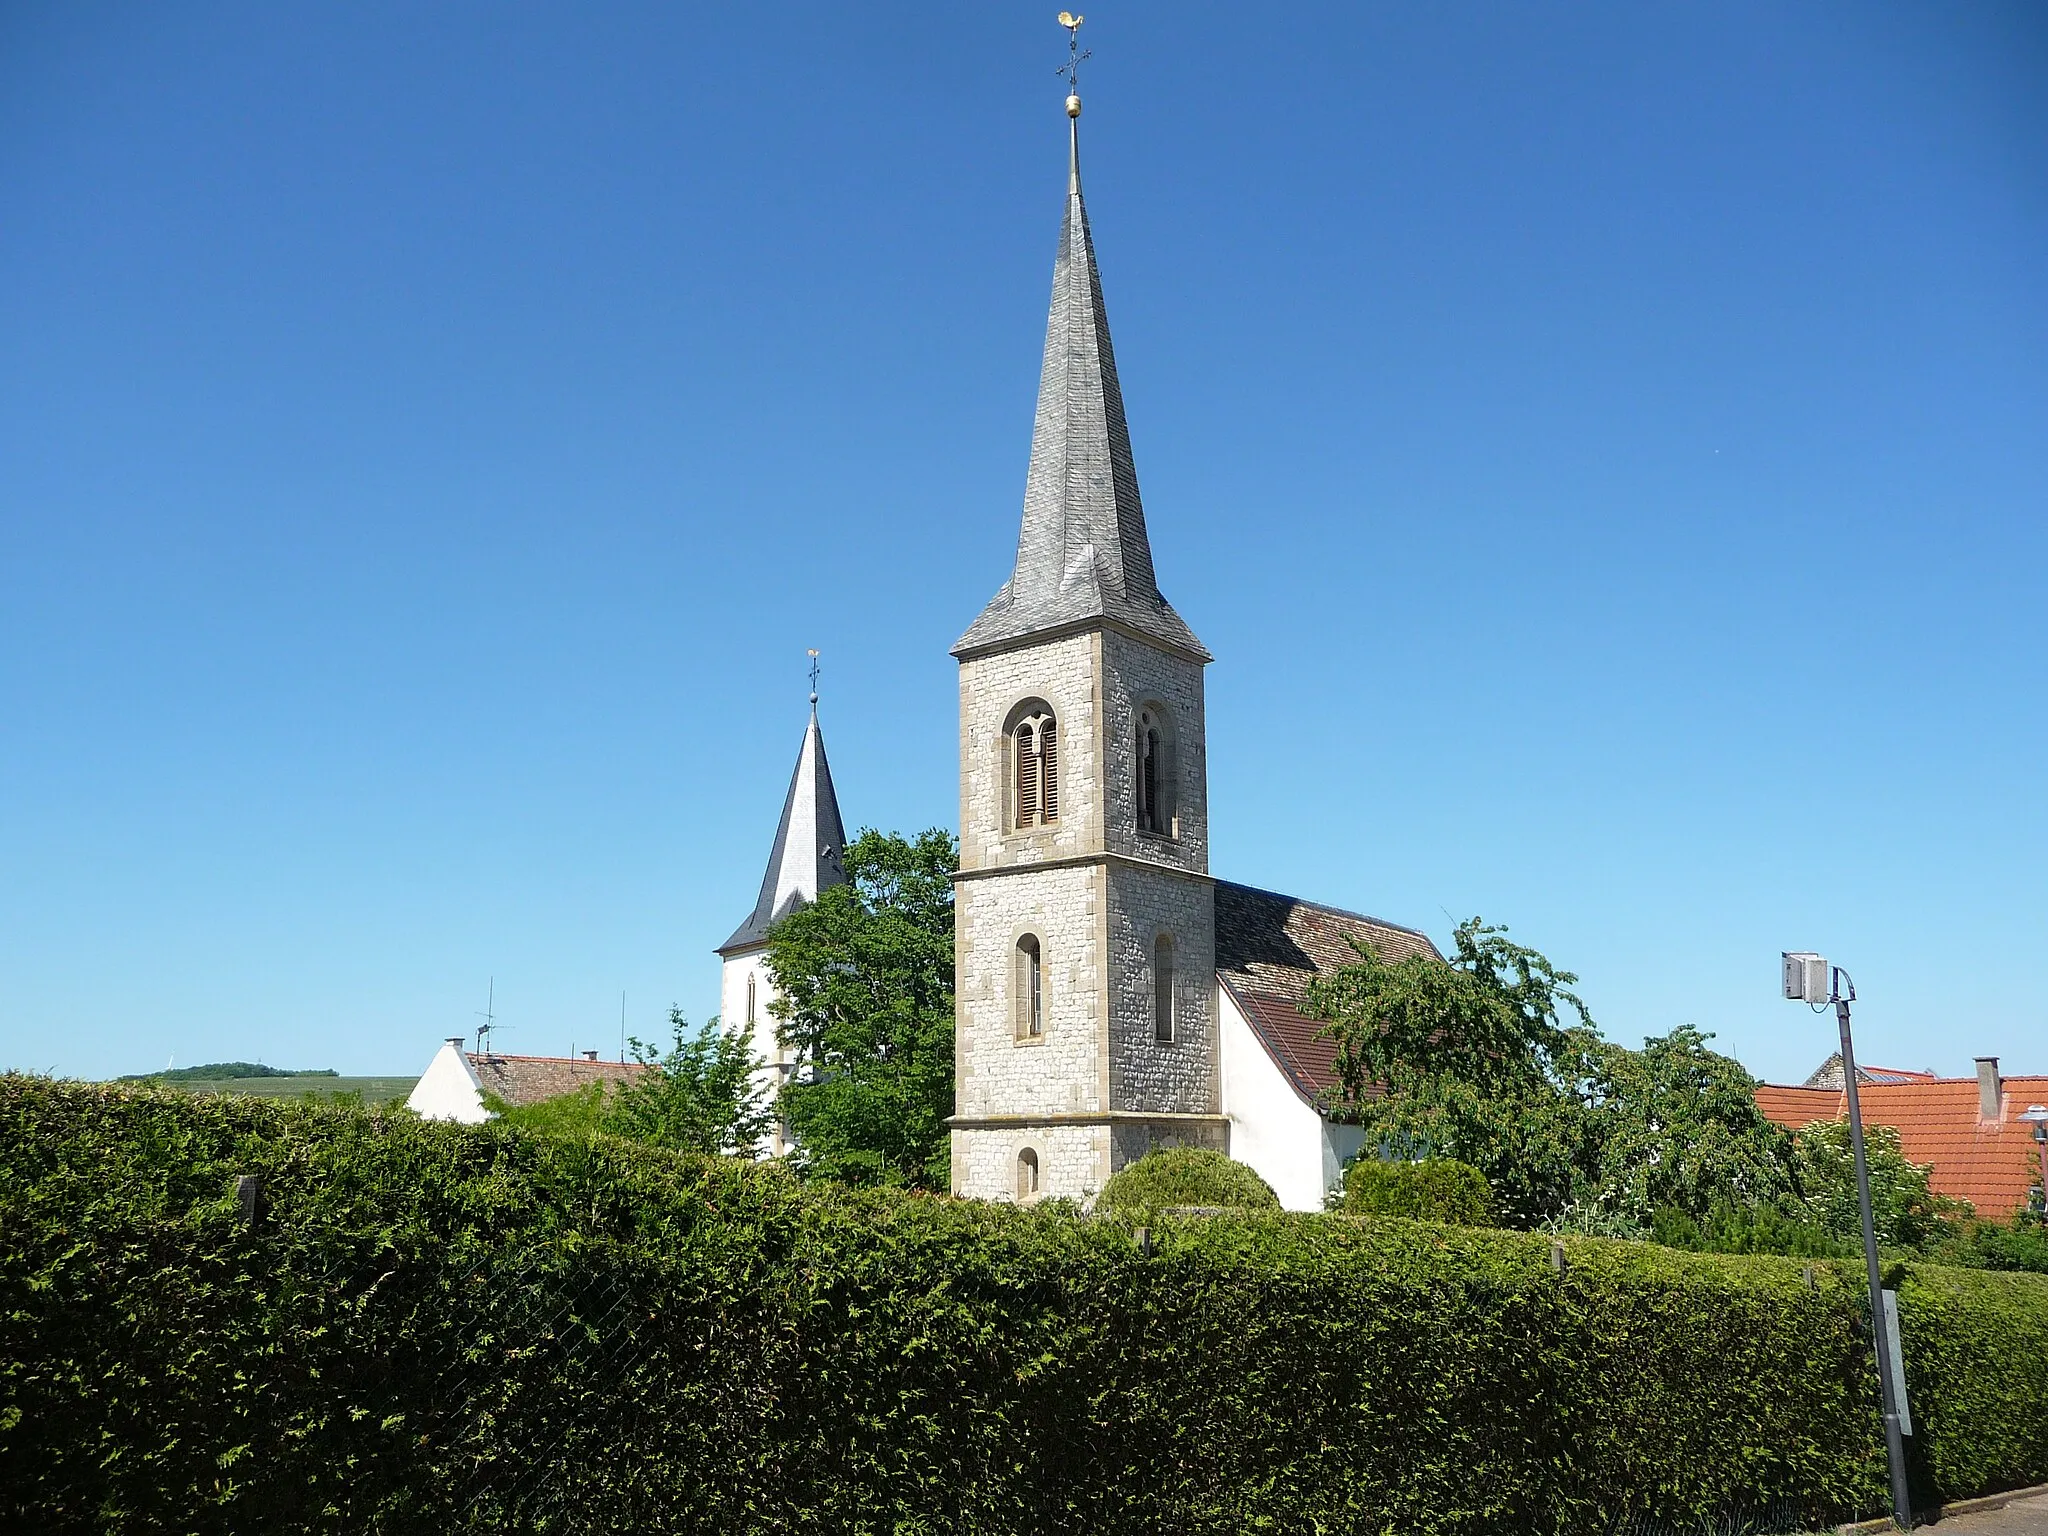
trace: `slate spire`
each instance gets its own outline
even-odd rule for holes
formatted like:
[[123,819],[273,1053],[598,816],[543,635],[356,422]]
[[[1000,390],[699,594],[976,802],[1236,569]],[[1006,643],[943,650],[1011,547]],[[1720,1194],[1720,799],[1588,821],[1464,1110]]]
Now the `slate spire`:
[[1070,97],[1070,175],[1057,258],[1017,557],[1013,575],[951,650],[956,657],[1004,647],[1028,636],[1107,620],[1202,662],[1210,655],[1158,591],[1080,179],[1077,97]]
[[722,954],[761,944],[774,923],[799,906],[815,901],[821,891],[846,882],[842,859],[846,840],[818,720],[816,694],[812,695],[810,716],[755,909],[718,951]]

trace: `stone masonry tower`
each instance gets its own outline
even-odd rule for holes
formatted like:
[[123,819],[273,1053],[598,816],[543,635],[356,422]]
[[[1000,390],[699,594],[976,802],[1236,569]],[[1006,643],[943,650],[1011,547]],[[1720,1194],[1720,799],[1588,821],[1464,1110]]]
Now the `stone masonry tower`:
[[951,651],[960,661],[961,869],[957,878],[956,1113],[951,1122],[953,1191],[984,1198],[1086,1197],[1129,1161],[1170,1140],[1228,1150],[1220,1103],[1212,887],[1208,869],[1203,669],[1210,655],[1157,589],[1078,169],[1079,96],[1069,97],[1070,166],[1015,572]]

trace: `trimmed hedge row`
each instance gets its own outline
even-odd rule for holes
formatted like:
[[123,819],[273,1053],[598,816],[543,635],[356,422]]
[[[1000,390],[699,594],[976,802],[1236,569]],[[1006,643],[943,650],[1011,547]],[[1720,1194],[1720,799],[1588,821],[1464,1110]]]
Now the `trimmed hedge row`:
[[[1673,1253],[1651,1245],[1571,1239],[1560,1275],[1547,1238],[1389,1220],[1244,1214],[1165,1223],[1146,1259],[1118,1223],[954,1200],[798,1186],[773,1168],[309,1106],[125,1092],[0,1077],[0,1526],[48,1531],[844,1531],[877,1532],[1599,1531],[1763,1513],[1792,1525],[1885,1507],[1883,1458],[1854,1266]],[[2048,1277],[1912,1268],[1901,1287],[1922,1500],[2048,1479]],[[263,1205],[247,1223],[233,1191],[236,1174],[260,1176]]]

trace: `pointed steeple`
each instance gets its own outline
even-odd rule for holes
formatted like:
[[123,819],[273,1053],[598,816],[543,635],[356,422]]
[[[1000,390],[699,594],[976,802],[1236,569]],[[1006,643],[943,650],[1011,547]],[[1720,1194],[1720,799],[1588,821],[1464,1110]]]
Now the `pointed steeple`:
[[764,943],[772,925],[797,907],[815,901],[821,891],[846,882],[842,861],[846,839],[819,725],[816,694],[811,695],[811,713],[755,909],[718,951],[722,954]]
[[1017,559],[1013,575],[951,650],[956,657],[1006,646],[1024,637],[1107,621],[1203,662],[1209,654],[1157,587],[1078,167],[1078,95],[1070,101],[1070,175],[1053,288]]

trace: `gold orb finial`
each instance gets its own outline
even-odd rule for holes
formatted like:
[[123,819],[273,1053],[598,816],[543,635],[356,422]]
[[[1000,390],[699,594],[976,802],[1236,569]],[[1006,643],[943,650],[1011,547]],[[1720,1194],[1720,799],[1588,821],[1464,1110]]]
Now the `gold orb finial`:
[[1066,100],[1066,112],[1070,119],[1076,119],[1081,115],[1082,105],[1080,97],[1076,94],[1070,94]]

